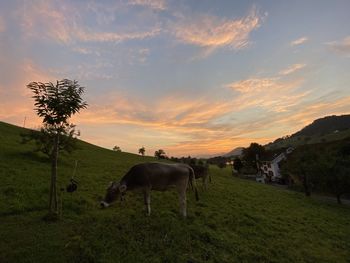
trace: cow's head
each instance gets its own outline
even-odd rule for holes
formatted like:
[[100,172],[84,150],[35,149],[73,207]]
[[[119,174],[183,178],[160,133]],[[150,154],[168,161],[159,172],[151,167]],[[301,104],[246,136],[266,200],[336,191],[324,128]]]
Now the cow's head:
[[103,208],[107,207],[119,197],[123,200],[123,197],[126,191],[126,185],[114,182],[111,182],[108,188],[107,189],[106,195],[103,201],[100,202],[100,206]]

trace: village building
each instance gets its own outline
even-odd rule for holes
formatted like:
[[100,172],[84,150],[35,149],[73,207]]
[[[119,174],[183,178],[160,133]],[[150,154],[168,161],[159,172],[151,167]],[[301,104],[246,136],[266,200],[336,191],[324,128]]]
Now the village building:
[[256,180],[258,182],[266,183],[271,182],[276,182],[280,183],[284,181],[283,180],[280,169],[280,165],[282,161],[287,159],[288,154],[290,154],[293,150],[292,146],[286,149],[282,149],[276,152],[276,151],[267,152],[264,156],[262,156],[260,160],[258,156],[257,157],[258,174]]

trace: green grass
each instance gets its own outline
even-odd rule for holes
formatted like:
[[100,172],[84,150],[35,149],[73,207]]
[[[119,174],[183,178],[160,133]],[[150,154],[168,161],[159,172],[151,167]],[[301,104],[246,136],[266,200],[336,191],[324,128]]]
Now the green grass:
[[125,204],[116,203],[112,208],[101,210],[98,206],[98,201],[105,193],[105,189],[109,181],[118,179],[135,163],[154,160],[150,157],[143,158],[132,154],[112,152],[80,141],[80,149],[71,156],[63,156],[59,162],[59,186],[65,186],[72,174],[75,160],[79,160],[76,178],[79,182],[78,192],[71,194],[62,193],[63,216],[60,221],[53,223],[42,221],[47,208],[50,167],[46,158],[42,155],[31,152],[32,146],[19,144],[21,129],[0,122],[0,262],[349,262],[350,254],[350,210],[348,206],[333,205],[306,198],[301,194],[231,177],[229,170],[210,167],[213,181],[206,192],[198,181],[200,201],[196,203],[193,192],[188,192],[188,219],[182,219],[178,212],[178,200],[175,190],[162,193],[152,192],[152,213],[150,217],[145,216],[141,194],[136,192],[127,194]]

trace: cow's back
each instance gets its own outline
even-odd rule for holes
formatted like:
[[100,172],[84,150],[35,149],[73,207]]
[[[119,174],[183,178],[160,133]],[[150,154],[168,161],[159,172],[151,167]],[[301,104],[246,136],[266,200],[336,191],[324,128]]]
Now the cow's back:
[[177,164],[155,163],[144,163],[133,166],[128,173],[124,176],[122,180],[127,182],[128,188],[149,187],[155,190],[166,190],[168,186],[175,185],[180,181],[188,180],[190,172],[190,167],[184,164]]

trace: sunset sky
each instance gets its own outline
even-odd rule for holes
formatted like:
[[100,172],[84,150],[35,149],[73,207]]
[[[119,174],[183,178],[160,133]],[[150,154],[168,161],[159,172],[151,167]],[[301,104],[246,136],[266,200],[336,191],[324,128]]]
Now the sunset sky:
[[317,118],[329,115],[350,114],[350,1],[203,1],[131,0],[109,1],[12,1],[0,0],[0,120],[22,126],[26,117],[26,128],[38,128],[41,122],[35,115],[33,101],[26,85],[33,81],[46,82],[64,78],[75,79],[86,88],[84,97],[90,106],[72,119],[81,132],[81,139],[111,149],[117,144],[124,151],[136,153],[141,146],[145,146],[147,155],[153,155],[154,151],[161,148],[170,156],[193,156],[225,153],[239,146],[248,146],[250,142],[266,143],[282,136],[293,133]]

